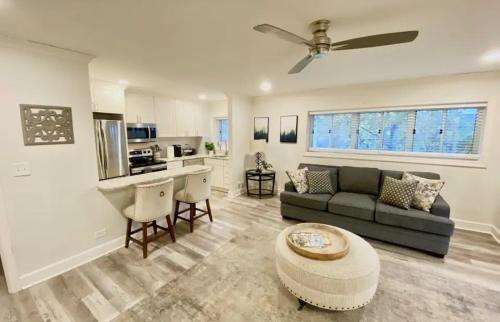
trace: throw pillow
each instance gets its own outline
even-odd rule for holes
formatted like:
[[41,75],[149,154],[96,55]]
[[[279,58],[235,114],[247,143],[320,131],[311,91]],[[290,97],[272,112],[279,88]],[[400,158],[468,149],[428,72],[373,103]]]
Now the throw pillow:
[[313,194],[326,193],[334,194],[335,192],[331,182],[330,171],[306,171],[307,183],[309,187],[309,193]]
[[441,190],[445,183],[443,180],[433,180],[420,177],[413,175],[409,173],[405,172],[403,175],[402,180],[405,181],[417,182],[417,186],[415,194],[412,203],[412,207],[423,210],[424,211],[429,212],[436,198],[439,194]]
[[286,173],[292,182],[297,192],[301,194],[306,193],[308,190],[306,172],[308,169],[306,166],[306,168],[294,170],[292,171],[286,171]]
[[384,181],[381,193],[379,200],[384,203],[401,208],[408,210],[410,208],[418,183],[413,181],[408,181],[398,180],[391,177],[386,177]]

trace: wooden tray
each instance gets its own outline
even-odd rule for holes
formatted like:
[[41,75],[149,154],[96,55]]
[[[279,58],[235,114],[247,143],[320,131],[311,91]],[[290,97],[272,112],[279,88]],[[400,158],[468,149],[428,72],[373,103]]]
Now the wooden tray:
[[[301,256],[317,260],[333,260],[341,258],[348,253],[350,245],[349,239],[338,229],[336,227],[323,224],[313,223],[303,223],[290,227],[287,236],[287,243],[290,248]],[[330,240],[330,244],[322,248],[303,247],[297,244],[290,238],[290,234],[300,232],[321,233]]]

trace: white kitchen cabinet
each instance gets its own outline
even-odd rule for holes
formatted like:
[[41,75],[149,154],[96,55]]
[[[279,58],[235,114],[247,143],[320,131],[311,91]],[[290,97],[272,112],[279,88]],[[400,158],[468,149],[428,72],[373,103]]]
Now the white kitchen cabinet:
[[177,129],[176,106],[177,102],[173,99],[164,98],[160,97],[155,97],[155,116],[157,127],[157,133],[158,137],[177,137]]
[[92,110],[95,112],[108,113],[123,114],[125,110],[125,100],[124,87],[113,83],[104,81],[92,80],[90,84],[92,103]]
[[211,184],[213,188],[218,189],[225,191],[229,190],[230,186],[230,180],[229,171],[230,173],[229,161],[220,159],[212,158],[205,158],[205,165],[212,166],[212,184]]
[[196,136],[196,108],[194,103],[188,101],[176,100],[176,110],[177,132],[177,136],[182,137],[189,137]]
[[125,116],[128,123],[156,123],[155,118],[154,96],[147,94],[135,92],[125,92],[126,111],[125,109],[126,115]]

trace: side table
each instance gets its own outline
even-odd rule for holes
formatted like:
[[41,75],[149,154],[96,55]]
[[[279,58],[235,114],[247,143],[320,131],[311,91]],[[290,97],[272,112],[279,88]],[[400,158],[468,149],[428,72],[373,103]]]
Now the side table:
[[[259,171],[256,169],[251,169],[246,171],[246,178],[247,196],[258,196],[260,200],[264,196],[274,196],[275,181],[276,173],[274,170],[263,170]],[[272,189],[262,187],[262,182],[272,181]],[[258,182],[258,188],[250,189],[249,184],[250,181],[254,181]]]

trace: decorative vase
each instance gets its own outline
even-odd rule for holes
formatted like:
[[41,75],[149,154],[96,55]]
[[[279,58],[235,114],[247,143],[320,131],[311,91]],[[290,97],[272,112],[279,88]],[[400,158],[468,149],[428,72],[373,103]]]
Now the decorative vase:
[[214,155],[214,151],[213,150],[209,150],[211,151],[208,151],[208,155],[210,156]]

